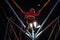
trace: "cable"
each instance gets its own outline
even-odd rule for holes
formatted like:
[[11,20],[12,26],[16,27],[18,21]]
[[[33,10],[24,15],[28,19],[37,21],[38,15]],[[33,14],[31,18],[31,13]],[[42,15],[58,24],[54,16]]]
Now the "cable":
[[[6,40],[7,34],[8,30],[7,32],[8,28],[8,24],[9,24],[7,21],[6,29],[5,33],[4,40]],[[8,19],[8,21],[9,21],[9,20]]]
[[9,39],[7,40],[11,40],[9,33],[8,32],[8,37]]
[[[55,8],[59,2],[59,0],[57,0],[57,1],[51,10],[46,18],[41,25],[42,28],[43,26],[50,16]],[[37,35],[40,30],[40,28],[39,28],[35,35]]]
[[56,27],[57,23],[56,21],[56,23],[51,31],[50,35],[49,36],[48,40],[50,40],[51,37]]
[[[47,27],[43,29],[45,30],[43,30],[36,35],[35,34],[35,38],[36,38],[43,33],[46,29],[50,27],[50,25],[51,25],[57,20],[60,18],[60,16],[57,17],[57,18],[53,20],[50,24],[46,26]],[[38,36],[37,37],[37,35],[38,35]]]
[[31,38],[31,36],[25,31],[21,28],[19,28],[21,27],[17,25],[17,24],[7,17],[6,18],[10,21],[16,26],[24,33]]
[[57,40],[57,37],[60,31],[60,26],[59,19],[57,20],[59,29],[58,30],[55,36],[54,40]]
[[15,36],[17,40],[19,40],[19,39],[14,29],[13,28],[12,24],[9,22],[11,28],[14,33]]
[[5,0],[6,2],[9,6],[17,18],[21,23],[24,27],[25,29],[26,27],[22,21],[14,10],[10,4],[7,0]]

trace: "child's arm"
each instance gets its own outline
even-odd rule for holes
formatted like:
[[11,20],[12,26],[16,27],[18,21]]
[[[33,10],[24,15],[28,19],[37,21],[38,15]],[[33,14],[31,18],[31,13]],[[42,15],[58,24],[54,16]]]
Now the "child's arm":
[[12,0],[14,4],[18,7],[21,12],[24,13],[24,12],[20,6],[13,0]]
[[38,12],[41,12],[50,1],[51,0],[48,0]]

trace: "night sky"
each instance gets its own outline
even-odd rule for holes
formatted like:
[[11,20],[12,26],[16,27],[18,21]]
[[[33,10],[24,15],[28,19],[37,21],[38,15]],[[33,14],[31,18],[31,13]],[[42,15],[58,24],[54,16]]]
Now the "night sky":
[[[19,21],[18,20],[15,15],[14,15],[12,11],[8,5],[4,0],[0,0],[0,40],[4,40],[4,38],[6,27],[7,21],[6,17],[7,16],[10,18],[11,16],[13,18],[15,23],[19,25],[20,25]],[[44,1],[40,0],[15,0],[17,4],[19,4],[20,7],[25,11],[29,11],[30,8],[34,8],[36,12],[40,9],[41,9],[41,8],[45,3],[47,0],[42,0]],[[36,16],[36,20],[37,20],[39,24],[42,24],[43,21],[47,16],[56,2],[58,0],[51,0],[47,6],[42,10],[41,14],[37,17]],[[43,27],[44,28],[50,23],[57,17],[60,16],[60,1],[50,16],[46,22]],[[18,15],[25,24],[25,20],[26,21],[24,17],[25,15],[22,13],[21,12],[14,4],[11,0],[8,0],[9,2],[12,6]],[[52,31],[50,29],[52,28],[50,28],[48,32],[47,30],[46,32],[41,35],[37,40],[47,40],[49,33],[48,35],[49,31],[50,31]],[[25,39],[22,40],[26,39],[24,40],[27,40],[26,37],[25,33],[23,36],[25,36],[23,38]],[[5,17],[5,13],[7,15]],[[37,5],[40,4],[40,6]],[[59,35],[58,40],[59,40],[59,36],[60,37]],[[50,39],[53,40],[53,39],[54,38]]]

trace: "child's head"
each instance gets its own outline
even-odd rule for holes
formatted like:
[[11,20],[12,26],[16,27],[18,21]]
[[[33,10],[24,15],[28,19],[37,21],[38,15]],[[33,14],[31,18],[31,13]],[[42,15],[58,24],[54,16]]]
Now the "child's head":
[[29,10],[35,12],[35,10],[36,9],[32,8]]

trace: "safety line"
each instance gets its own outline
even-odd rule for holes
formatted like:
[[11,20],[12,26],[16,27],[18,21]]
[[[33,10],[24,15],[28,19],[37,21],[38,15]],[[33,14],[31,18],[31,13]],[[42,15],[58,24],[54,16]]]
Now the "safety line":
[[50,40],[51,37],[56,27],[57,23],[56,21],[56,23],[51,31],[50,35],[49,36],[48,40]]
[[51,22],[48,26],[45,26],[47,27],[43,29],[45,30],[43,30],[36,35],[35,34],[35,38],[36,38],[43,33],[46,29],[50,27],[51,24],[52,26],[52,22],[53,23],[60,18],[60,16],[59,16]]
[[[42,28],[43,26],[50,16],[55,8],[59,2],[59,0],[57,0],[57,1],[51,10],[46,18],[41,25]],[[40,30],[40,28],[39,28],[35,35],[37,35]]]
[[7,19],[13,23],[14,25],[15,23],[15,27],[16,26],[24,33],[31,38],[31,36],[19,26],[17,24],[7,17]]
[[14,10],[10,4],[7,0],[5,0],[6,2],[9,6],[15,15],[24,27],[25,29],[26,27],[22,21]]

